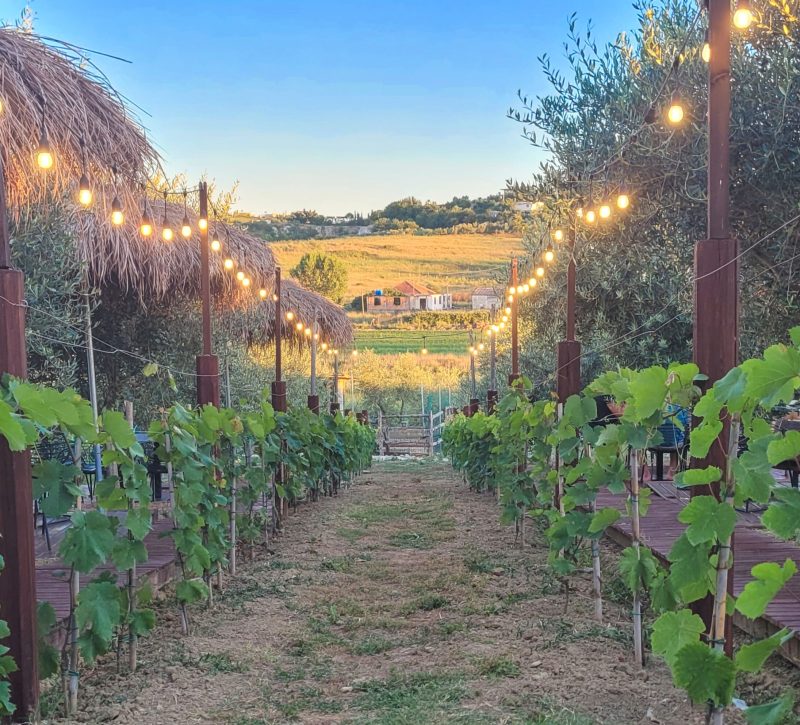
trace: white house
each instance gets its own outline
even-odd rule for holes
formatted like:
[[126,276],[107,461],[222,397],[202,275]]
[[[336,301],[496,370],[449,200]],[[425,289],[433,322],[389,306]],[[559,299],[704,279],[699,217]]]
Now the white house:
[[424,311],[428,310],[435,311],[452,309],[452,295],[444,293],[437,293],[423,286],[405,281],[395,287],[396,295],[385,295],[381,292],[377,292],[373,295],[367,296],[367,309],[371,312],[393,312]]
[[497,290],[492,287],[476,287],[471,294],[471,306],[473,310],[482,309],[490,309],[492,308],[499,309],[501,304],[501,299]]

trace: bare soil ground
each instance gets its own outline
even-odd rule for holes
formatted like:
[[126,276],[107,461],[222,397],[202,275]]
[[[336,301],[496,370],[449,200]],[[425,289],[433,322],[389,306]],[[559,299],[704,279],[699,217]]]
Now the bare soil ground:
[[[336,498],[299,508],[273,546],[273,552],[242,568],[241,574],[229,582],[213,608],[193,611],[193,634],[182,638],[176,615],[168,604],[160,606],[158,630],[140,645],[140,669],[134,676],[118,675],[111,657],[81,678],[82,722],[150,723],[375,723],[398,725],[425,723],[550,723],[557,725],[600,723],[703,723],[704,717],[673,684],[665,665],[653,659],[643,672],[631,665],[630,606],[612,573],[608,574],[605,622],[595,622],[588,579],[575,581],[567,612],[559,583],[548,572],[543,537],[529,526],[530,540],[524,550],[515,546],[513,528],[501,527],[493,497],[469,492],[445,464],[431,463],[379,464]],[[740,684],[745,696],[765,699],[788,680],[798,684],[797,671],[779,664],[757,679]],[[617,553],[612,544],[604,544],[604,571],[613,572]],[[728,722],[742,722],[734,712]]]

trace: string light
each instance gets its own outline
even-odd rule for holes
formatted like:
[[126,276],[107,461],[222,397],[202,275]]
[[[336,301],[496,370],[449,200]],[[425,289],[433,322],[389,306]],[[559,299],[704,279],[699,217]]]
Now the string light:
[[742,30],[749,28],[753,21],[753,14],[750,5],[749,0],[737,0],[736,9],[733,18],[733,23],[736,28]]
[[544,258],[546,262],[551,263],[555,260],[555,253],[552,246],[548,246],[544,253]]
[[234,260],[229,257],[225,259],[223,264],[225,269],[231,271],[234,267]]
[[43,170],[48,170],[52,168],[54,164],[54,156],[51,149],[47,132],[45,118],[45,103],[42,99],[42,111],[40,135],[39,141],[36,152],[36,158],[38,166]]
[[358,350],[356,349],[354,349],[351,354],[352,357],[354,358],[358,356]]
[[91,204],[93,196],[90,186],[87,172],[85,150],[85,141],[83,137],[81,137],[80,142],[82,166],[82,174],[79,181],[79,188],[78,197],[79,203],[85,207],[87,207]]
[[534,287],[536,284],[536,279],[533,277],[532,276],[529,280],[529,287]]
[[563,241],[564,237],[564,233],[562,229],[556,229],[553,234],[553,237],[556,242],[560,242]]
[[143,202],[142,218],[139,230],[141,235],[146,238],[151,236],[153,232],[153,227],[152,220],[149,213],[146,195]]
[[249,287],[251,283],[251,281],[249,277],[244,277],[244,279],[242,279],[242,283],[244,287]]
[[514,295],[513,294],[509,294],[507,298],[507,300],[509,303],[513,303],[514,299]]
[[535,273],[537,277],[541,278],[544,276],[545,272],[545,268],[541,266],[540,266],[536,268]]
[[184,215],[181,228],[181,233],[184,238],[189,238],[192,233],[191,225],[190,227],[187,211],[187,192],[185,191],[183,192],[184,200]]
[[296,326],[297,331],[302,331],[304,327],[303,323],[302,322],[298,322],[297,321]]
[[479,351],[481,351],[485,350],[485,345],[482,341],[478,346]]
[[321,345],[321,349],[324,351],[326,351],[328,348],[328,344],[323,342]]
[[426,336],[423,336],[423,346],[421,350],[421,354],[423,355],[427,355],[428,354],[428,350],[426,344]]
[[213,239],[210,244],[210,247],[213,252],[219,252],[221,249],[221,242],[217,239]]
[[262,287],[259,291],[259,295],[262,300],[265,300],[268,294],[267,290],[263,288]]
[[501,322],[499,325],[499,327],[501,330],[505,328],[506,327],[506,323],[505,322]]
[[576,210],[576,216],[579,218],[583,218],[584,214],[584,211],[582,207],[578,207]]
[[618,208],[622,210],[627,209],[630,204],[630,199],[628,195],[624,193],[618,195],[616,203]]
[[206,230],[208,226],[208,222],[207,218],[201,216],[198,221],[198,226],[200,230],[204,231]]
[[498,325],[492,325],[491,330],[496,334],[499,332],[500,328]]
[[272,297],[272,301],[275,302],[279,301],[278,300],[278,295],[273,293]]
[[310,327],[306,327],[304,331],[304,334],[306,337],[310,337],[311,335],[311,329]]
[[711,51],[709,40],[709,34],[706,28],[704,39],[704,43],[702,47],[701,54],[702,60],[706,63],[710,63]]
[[163,193],[164,201],[164,213],[162,223],[162,239],[167,242],[173,241],[174,233],[169,223],[167,215],[167,193],[166,189]]
[[596,220],[596,214],[594,210],[590,210],[585,213],[585,220],[587,224],[593,224]]
[[512,308],[510,307],[506,307],[505,309],[505,313],[508,315],[510,315],[512,311]]
[[245,277],[245,273],[241,270],[240,270],[236,273],[236,277],[238,281],[243,281]]
[[673,94],[671,102],[667,112],[667,120],[673,125],[677,125],[681,123],[686,115],[677,93]]
[[599,209],[599,215],[602,219],[606,219],[610,217],[611,213],[611,207],[607,204],[602,204]]
[[115,195],[112,201],[111,221],[115,226],[119,226],[123,224],[124,220],[124,216],[119,198]]
[[294,313],[291,311],[287,311],[286,315],[286,319],[291,322],[294,318]]
[[530,285],[526,284],[523,287],[523,291],[524,293],[528,293],[530,290]]
[[505,323],[508,321],[508,316],[504,315],[501,319],[502,322]]

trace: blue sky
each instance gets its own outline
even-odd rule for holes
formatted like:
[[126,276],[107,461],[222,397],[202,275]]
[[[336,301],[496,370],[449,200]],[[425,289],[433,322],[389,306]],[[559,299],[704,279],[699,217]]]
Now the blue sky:
[[[537,153],[519,137],[519,126],[504,117],[519,87],[529,94],[547,90],[536,57],[545,52],[560,60],[569,12],[578,11],[582,24],[592,18],[598,39],[610,40],[634,21],[631,0],[606,0],[601,9],[590,0],[459,0],[360,1],[296,0],[283,1],[139,0],[33,0],[37,32],[130,59],[131,64],[97,58],[117,88],[152,115],[141,117],[163,155],[168,172],[198,176],[205,172],[224,187],[240,181],[240,208],[257,213],[313,208],[328,214],[370,210],[407,195],[440,201],[462,194],[485,195],[500,190],[508,177],[524,179],[537,164]],[[14,16],[13,1],[3,3],[3,20]]]

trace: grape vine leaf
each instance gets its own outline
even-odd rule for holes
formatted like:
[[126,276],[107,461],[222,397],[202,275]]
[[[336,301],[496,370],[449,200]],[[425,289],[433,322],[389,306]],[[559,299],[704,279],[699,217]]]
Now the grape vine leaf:
[[787,488],[776,488],[772,491],[776,500],[772,502],[767,510],[762,516],[762,522],[765,527],[783,539],[792,539],[800,528],[800,490]]
[[796,430],[789,430],[784,435],[773,440],[769,444],[767,450],[767,457],[770,464],[774,466],[783,462],[793,460],[800,456],[800,431]]
[[21,451],[25,450],[28,444],[28,438],[20,421],[14,414],[12,408],[4,401],[0,399],[0,434],[7,440],[9,447],[12,451]]
[[588,533],[593,534],[604,532],[606,528],[618,520],[622,514],[615,508],[603,508],[595,513],[592,518],[591,522],[588,527]]
[[143,541],[126,538],[117,538],[111,552],[111,557],[114,564],[118,569],[123,570],[131,569],[135,564],[147,562],[148,554]]
[[786,627],[771,636],[751,644],[740,647],[735,656],[735,663],[737,671],[744,671],[752,673],[758,672],[768,657],[780,646],[793,637],[793,632]]
[[97,511],[75,511],[71,516],[71,524],[60,546],[59,552],[64,562],[81,572],[87,573],[106,561],[114,545],[115,537],[116,521]]
[[772,468],[766,454],[769,438],[748,439],[748,449],[733,460],[732,467],[736,484],[735,497],[735,504],[741,506],[749,499],[761,503],[765,503],[769,501],[774,480],[771,473]]
[[181,580],[176,587],[176,597],[180,603],[188,604],[203,600],[208,596],[208,589],[205,583],[199,579]]
[[75,483],[76,467],[72,464],[65,464],[53,459],[47,459],[39,462],[32,468],[33,486],[33,495],[35,499],[40,499],[40,506],[45,515],[55,518],[63,516],[75,505],[77,497],[81,495],[81,490]]
[[777,700],[762,704],[748,707],[744,713],[745,718],[750,725],[780,725],[787,722],[787,716],[792,714],[795,700],[793,693],[787,692]]
[[678,520],[689,525],[686,530],[685,534],[690,544],[697,545],[706,542],[724,541],[728,539],[733,532],[736,524],[736,511],[729,503],[719,501],[713,496],[694,496],[690,501],[679,513]]
[[640,371],[633,378],[629,385],[630,392],[633,397],[636,417],[640,420],[648,418],[662,408],[667,390],[666,385],[668,372],[665,368],[658,366],[653,366]]
[[57,624],[57,618],[51,603],[39,601],[37,605],[36,619],[37,623],[37,641],[39,672],[40,679],[46,679],[57,673],[60,668],[60,654],[57,648],[49,643],[48,638]]
[[685,602],[690,602],[702,598],[710,589],[709,573],[710,568],[709,555],[712,544],[708,541],[696,546],[692,545],[684,532],[674,543],[668,555],[668,559],[671,563],[669,577],[674,588]]
[[795,326],[789,330],[790,338],[792,342],[796,347],[800,348],[800,326]]
[[795,390],[800,386],[800,351],[780,344],[768,347],[763,353],[763,357],[746,360],[740,366],[747,375],[747,395],[761,402],[765,407],[770,408],[783,400],[791,400]]
[[706,629],[701,617],[687,609],[681,609],[675,612],[666,612],[660,615],[654,624],[651,640],[653,651],[662,655],[671,666],[674,662],[675,656],[680,649],[688,644],[700,641],[700,636]]
[[81,590],[75,612],[76,623],[81,631],[78,641],[82,654],[89,664],[93,663],[97,656],[108,651],[113,635],[115,627],[119,625],[122,613],[121,608],[120,591],[113,574],[107,572],[91,582]]
[[684,689],[693,703],[700,704],[711,700],[718,706],[727,706],[733,697],[736,672],[735,663],[722,652],[699,642],[694,642],[686,645],[676,652],[673,658],[672,669],[675,684]]
[[705,458],[708,453],[713,442],[717,439],[723,428],[723,424],[721,420],[710,418],[705,418],[703,423],[693,429],[690,435],[690,453],[691,457],[699,459]]
[[706,485],[720,480],[722,474],[720,469],[715,466],[709,466],[705,468],[693,468],[678,473],[675,477],[675,484],[679,486],[685,486]]
[[750,619],[755,619],[762,616],[768,605],[775,596],[797,571],[797,566],[793,560],[787,559],[782,567],[775,562],[765,562],[757,564],[752,568],[751,572],[754,579],[747,583],[736,601],[736,609]]
[[650,549],[643,546],[638,547],[638,555],[635,547],[630,546],[624,550],[619,562],[619,570],[624,582],[632,592],[639,591],[643,588],[647,589],[657,576],[658,570],[658,563]]
[[10,689],[10,682],[4,681],[0,683],[0,716],[11,715],[16,711],[16,706],[11,702]]
[[136,437],[130,425],[124,415],[118,411],[110,410],[105,410],[102,414],[102,424],[104,429],[110,436],[115,445],[124,448],[129,448],[137,442]]

